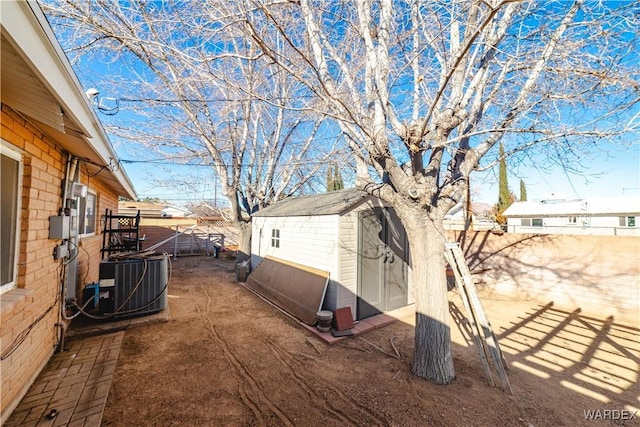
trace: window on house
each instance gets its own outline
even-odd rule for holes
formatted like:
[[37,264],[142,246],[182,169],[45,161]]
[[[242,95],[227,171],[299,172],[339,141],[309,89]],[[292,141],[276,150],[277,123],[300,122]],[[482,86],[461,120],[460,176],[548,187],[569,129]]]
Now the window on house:
[[521,226],[531,226],[531,219],[529,218],[522,218],[521,221]]
[[22,159],[20,154],[1,143],[0,148],[1,157],[0,172],[1,178],[0,183],[1,187],[0,196],[1,203],[0,222],[0,233],[1,237],[0,252],[1,263],[0,274],[0,292],[15,287],[16,281],[16,268],[19,238],[19,220]]
[[543,220],[540,218],[533,218],[531,221],[531,225],[534,227],[542,227],[543,225]]
[[271,246],[275,248],[279,248],[280,246],[280,230],[278,229],[272,229],[271,244]]
[[78,234],[85,235],[95,234],[96,220],[96,204],[97,196],[93,191],[88,191],[86,197],[80,199],[78,214],[79,222]]
[[621,217],[619,218],[620,222],[620,226],[625,227],[635,227],[635,222],[636,224],[635,218],[636,220],[635,216],[628,216],[624,217]]
[[578,224],[577,223],[577,217],[575,216],[569,216],[568,219],[568,223],[572,225]]

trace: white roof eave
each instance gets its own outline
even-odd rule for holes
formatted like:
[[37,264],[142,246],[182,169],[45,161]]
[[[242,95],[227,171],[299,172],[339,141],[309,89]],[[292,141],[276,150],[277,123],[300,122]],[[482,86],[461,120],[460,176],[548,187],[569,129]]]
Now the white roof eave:
[[[94,162],[106,165],[113,164],[118,158],[94,109],[84,92],[80,83],[39,5],[34,0],[20,1],[0,2],[3,32],[29,64],[33,71],[71,119],[85,135],[82,141],[88,145],[95,154]],[[121,194],[134,199],[137,198],[133,185],[124,171],[119,168],[110,172],[114,175],[126,194]]]

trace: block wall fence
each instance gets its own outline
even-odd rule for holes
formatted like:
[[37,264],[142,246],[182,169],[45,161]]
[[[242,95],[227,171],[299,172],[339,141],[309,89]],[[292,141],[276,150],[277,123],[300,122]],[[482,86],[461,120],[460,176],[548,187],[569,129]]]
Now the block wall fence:
[[640,236],[592,236],[507,234],[499,235],[488,232],[475,232],[465,233],[457,232],[450,235],[450,241],[459,241],[478,287],[485,295],[523,300],[530,300],[545,304],[552,302],[556,305],[572,309],[580,308],[583,313],[601,318],[612,316],[616,320],[637,327],[640,323]]

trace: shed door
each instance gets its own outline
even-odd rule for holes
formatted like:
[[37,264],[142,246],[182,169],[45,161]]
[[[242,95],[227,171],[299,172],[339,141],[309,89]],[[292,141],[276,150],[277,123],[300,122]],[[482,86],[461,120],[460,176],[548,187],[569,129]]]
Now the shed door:
[[408,254],[406,233],[393,209],[387,208],[374,208],[373,210],[360,212],[359,217],[359,250],[358,254],[359,272],[358,303],[358,320],[380,313],[407,305],[408,282],[407,278],[408,270]]

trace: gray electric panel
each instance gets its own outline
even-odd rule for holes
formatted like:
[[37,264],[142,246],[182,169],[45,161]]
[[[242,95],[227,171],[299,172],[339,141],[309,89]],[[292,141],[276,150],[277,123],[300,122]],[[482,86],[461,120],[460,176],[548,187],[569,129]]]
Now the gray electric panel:
[[70,221],[71,217],[62,215],[63,216],[50,216],[49,219],[50,223],[49,232],[49,239],[58,240],[65,240],[69,239],[70,235]]

